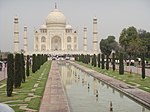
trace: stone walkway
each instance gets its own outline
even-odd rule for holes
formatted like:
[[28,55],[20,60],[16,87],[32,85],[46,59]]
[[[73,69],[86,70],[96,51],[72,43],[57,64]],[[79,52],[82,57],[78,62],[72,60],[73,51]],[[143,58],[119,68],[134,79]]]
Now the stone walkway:
[[44,93],[40,107],[40,108],[39,112],[70,112],[69,106],[68,104],[67,97],[64,90],[63,83],[62,85],[60,74],[58,69],[58,65],[56,61],[53,61],[51,67],[51,68],[47,81]]
[[123,93],[137,101],[138,101],[144,104],[145,106],[150,107],[150,93],[147,92],[137,88],[137,87],[129,85],[121,81],[115,79],[106,75],[104,75],[100,73],[86,67],[80,65],[74,62],[69,61],[69,63],[70,63],[74,65],[78,68],[84,71],[100,80],[104,81],[104,82],[120,91],[124,92]]
[[[135,73],[136,73],[141,75],[142,71],[143,70],[139,67],[132,66],[128,66],[124,65],[124,70],[128,72],[132,71],[130,72]],[[145,71],[145,75],[150,77],[150,69],[146,68]],[[120,70],[119,69],[119,65],[116,64],[116,69]]]

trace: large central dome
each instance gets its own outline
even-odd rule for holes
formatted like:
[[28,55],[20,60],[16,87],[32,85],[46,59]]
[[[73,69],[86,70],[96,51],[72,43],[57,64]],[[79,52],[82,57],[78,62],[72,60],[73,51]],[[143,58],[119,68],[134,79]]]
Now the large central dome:
[[65,27],[66,25],[66,19],[63,13],[56,8],[54,10],[50,12],[51,13],[47,16],[46,21],[47,28],[48,27]]

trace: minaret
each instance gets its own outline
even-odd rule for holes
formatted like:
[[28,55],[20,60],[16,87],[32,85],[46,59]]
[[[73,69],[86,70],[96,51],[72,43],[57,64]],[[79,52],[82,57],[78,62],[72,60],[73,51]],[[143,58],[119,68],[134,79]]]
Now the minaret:
[[28,48],[27,39],[27,26],[24,26],[24,51],[25,55],[27,52],[27,46]]
[[97,31],[97,18],[95,16],[93,19],[93,51],[96,55],[98,52],[98,48],[97,50],[98,45],[97,36],[98,32]]
[[88,27],[84,26],[84,34],[83,41],[83,45],[84,51],[87,51],[87,28]]
[[19,30],[18,17],[15,17],[14,20],[14,53],[19,53]]

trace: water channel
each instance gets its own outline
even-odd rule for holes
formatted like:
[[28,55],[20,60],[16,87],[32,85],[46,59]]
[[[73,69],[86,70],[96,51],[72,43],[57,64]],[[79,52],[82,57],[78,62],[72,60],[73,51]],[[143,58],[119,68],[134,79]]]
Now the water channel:
[[64,86],[68,97],[70,109],[71,109],[71,112],[110,112],[110,106],[112,103],[113,112],[150,112],[150,110],[149,110],[140,104],[127,97],[127,96],[111,87],[103,82],[99,80],[80,70],[74,66],[63,62],[59,63],[59,68]]

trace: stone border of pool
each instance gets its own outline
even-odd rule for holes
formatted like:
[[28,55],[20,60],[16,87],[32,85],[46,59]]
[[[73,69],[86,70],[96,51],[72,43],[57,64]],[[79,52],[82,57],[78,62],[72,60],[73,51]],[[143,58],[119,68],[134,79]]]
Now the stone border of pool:
[[72,61],[66,61],[73,65],[87,73],[100,80],[112,87],[115,88],[115,89],[120,91],[126,95],[130,97],[134,100],[138,102],[136,103],[140,103],[142,104],[148,108],[150,109],[150,93],[147,92],[137,88],[133,86],[132,86],[120,81],[108,76],[101,73],[95,71],[86,67],[80,65]]
[[39,112],[70,112],[70,109],[68,104],[68,100],[65,92],[64,87],[62,83],[60,73],[58,69],[58,66],[57,61],[52,61],[52,63],[48,78],[46,84],[43,96],[40,107]]

